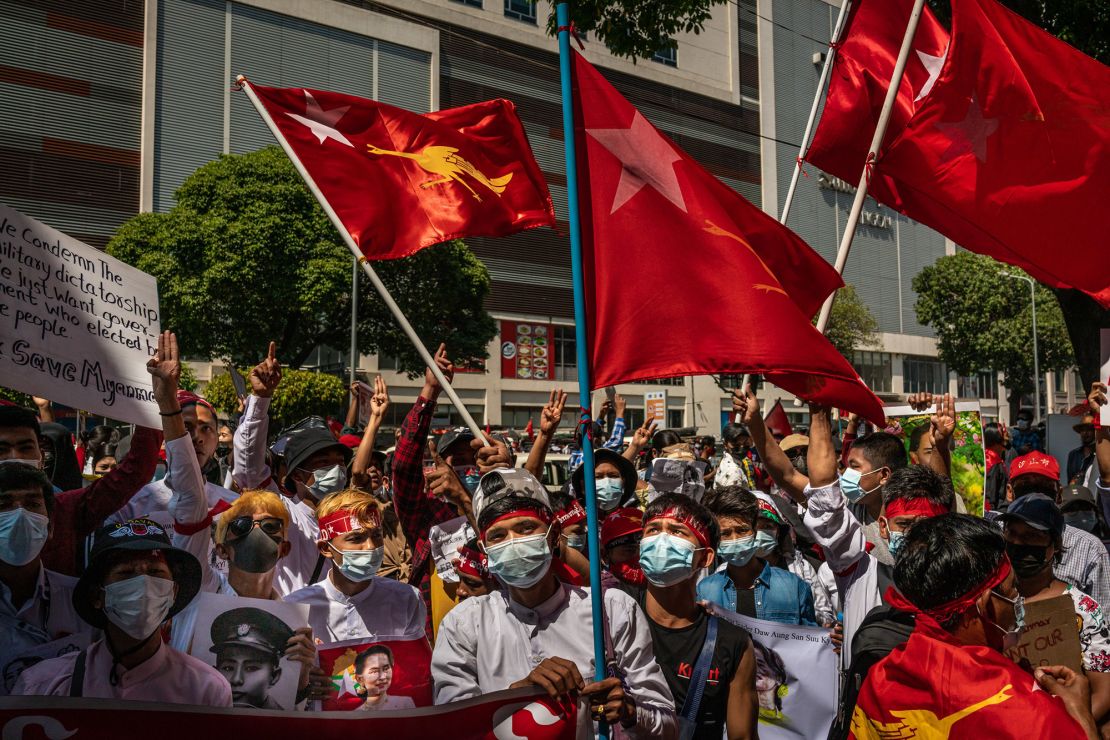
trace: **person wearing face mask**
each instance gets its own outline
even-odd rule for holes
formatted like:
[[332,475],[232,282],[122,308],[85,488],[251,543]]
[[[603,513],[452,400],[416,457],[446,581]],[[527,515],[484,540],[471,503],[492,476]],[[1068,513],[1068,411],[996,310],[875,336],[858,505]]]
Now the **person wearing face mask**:
[[[126,504],[154,475],[161,438],[159,431],[139,426],[133,436],[130,449],[113,471],[83,488],[61,491],[54,489],[52,533],[41,554],[43,565],[56,572],[75,576],[80,572],[79,554],[84,552],[83,542],[112,514]],[[21,406],[0,406],[0,460],[20,460],[33,467],[42,469],[44,465],[44,450],[40,443],[41,429],[34,412]]]
[[1097,602],[1084,592],[1053,576],[1053,564],[1060,558],[1064,525],[1063,516],[1053,500],[1043,494],[1033,493],[1017,499],[999,519],[1002,523],[1007,553],[1015,573],[1018,590],[1027,604],[1067,594],[1072,600],[1080,627],[1080,645],[1083,656],[1083,666],[1091,685],[1092,710],[1096,720],[1103,720],[1110,711],[1110,629]]
[[1011,459],[1034,452],[1044,452],[1043,440],[1033,425],[1033,413],[1027,409],[1022,409],[1017,415],[1014,429],[1011,434],[1012,446]]
[[619,723],[629,738],[672,738],[675,734],[673,699],[662,672],[653,659],[649,628],[635,600],[617,589],[606,589],[603,598],[607,637],[616,670],[624,676],[593,683],[593,616],[589,589],[561,581],[552,563],[559,534],[544,486],[504,486],[485,491],[484,479],[474,501],[480,546],[486,555],[490,571],[506,588],[464,600],[444,617],[434,648],[431,667],[437,705],[513,688],[540,686],[553,698],[579,702],[577,737],[594,737],[593,719],[605,718],[611,724]]
[[587,534],[587,514],[581,503],[570,495],[568,487],[564,486],[562,490],[550,496],[552,506],[555,510],[555,518],[560,530],[560,538],[556,554],[559,559],[570,567],[579,576],[578,583],[585,584],[590,581]]
[[605,569],[602,582],[605,587],[616,587],[624,591],[637,600],[641,599],[646,580],[639,563],[639,547],[643,529],[643,512],[637,508],[618,508],[605,518],[601,526],[599,544]]
[[1071,484],[1059,490],[1058,503],[1066,525],[1071,526],[1099,537],[1105,544],[1108,540],[1108,530],[1103,520],[1094,495],[1089,488],[1078,484]]
[[161,625],[178,613],[199,593],[202,567],[194,556],[171,545],[167,530],[151,519],[137,519],[109,525],[96,532],[88,568],[75,585],[71,605],[85,622],[105,634],[82,651],[41,662],[23,672],[13,689],[13,694],[113,699],[221,707],[232,706],[231,685],[216,669],[163,643]]
[[78,462],[70,431],[60,423],[43,421],[40,425],[41,433],[40,441],[42,452],[43,468],[53,484],[60,490],[71,490],[83,487],[82,467]]
[[[634,465],[630,461],[613,451],[606,448],[600,448],[594,452],[595,475],[598,515],[599,521],[619,507],[636,506],[636,492],[637,477]],[[584,502],[584,472],[580,465],[571,476],[572,485],[576,496],[580,502]]]
[[424,603],[414,587],[376,575],[384,556],[379,505],[372,495],[352,488],[327,497],[317,508],[320,553],[332,563],[327,576],[319,582],[286,596],[283,601],[309,605],[309,626],[315,638],[327,643],[358,639],[381,641],[417,639],[424,634],[426,617]]
[[[716,518],[705,507],[681,494],[667,493],[654,500],[646,509],[639,556],[647,583],[641,603],[649,622],[655,655],[674,698],[683,738],[742,738],[755,736],[758,702],[755,687],[755,660],[750,637],[744,629],[706,613],[697,601],[702,598],[696,587],[696,572],[713,566],[719,537]],[[701,687],[693,683],[700,678]]]
[[887,597],[895,607],[915,615],[915,625],[909,641],[872,666],[860,690],[850,721],[851,738],[889,737],[1012,738],[1098,738],[1098,730],[1090,708],[1090,689],[1087,678],[1063,666],[1039,666],[1031,677],[1001,651],[1021,633],[1025,610],[1001,534],[992,524],[968,515],[946,514],[919,522],[909,531],[894,569],[894,586]]
[[93,629],[82,620],[72,606],[70,598],[77,580],[44,567],[41,554],[53,531],[54,488],[42,470],[16,461],[2,461],[0,465],[0,665],[7,666],[37,647],[68,635],[93,634]]
[[790,624],[816,625],[812,590],[806,582],[788,570],[772,567],[765,559],[776,549],[778,528],[781,520],[769,504],[758,499],[750,492],[738,486],[730,486],[716,490],[708,503],[709,511],[714,515],[721,536],[717,554],[725,569],[701,580],[697,586],[698,597],[749,617]]
[[476,537],[459,548],[457,558],[452,563],[459,581],[456,591],[456,598],[459,603],[466,599],[487,594],[498,587],[488,569],[484,554],[479,549]]
[[219,422],[217,447],[213,456],[218,465],[219,473],[219,482],[225,487],[230,488],[233,482],[232,471],[233,460],[232,453],[234,434],[234,425],[227,421]]
[[1094,416],[1088,410],[1073,427],[1080,440],[1080,446],[1070,451],[1067,458],[1066,473],[1067,482],[1077,482],[1085,479],[1088,471],[1094,465],[1095,457],[1095,435]]
[[724,450],[715,478],[715,485],[718,489],[736,485],[751,491],[755,488],[758,477],[752,454],[752,436],[747,426],[736,423],[729,423],[722,428],[722,439]]
[[883,488],[894,472],[907,466],[908,458],[903,441],[889,432],[878,431],[859,437],[851,446],[844,471],[838,475],[839,488],[848,503],[849,510],[862,525],[865,539],[872,547],[871,554],[886,565],[891,566],[894,560],[887,547],[887,543],[879,531],[878,519],[883,503]]

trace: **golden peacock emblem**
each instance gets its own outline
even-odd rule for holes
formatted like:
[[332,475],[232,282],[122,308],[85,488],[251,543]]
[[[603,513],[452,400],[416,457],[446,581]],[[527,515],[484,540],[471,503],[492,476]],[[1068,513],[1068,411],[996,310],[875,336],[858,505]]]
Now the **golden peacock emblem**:
[[466,188],[477,201],[482,201],[480,194],[465,181],[462,175],[467,175],[500,197],[513,177],[513,172],[491,179],[471,163],[457,154],[458,149],[454,147],[435,145],[427,146],[418,153],[414,153],[382,149],[373,145],[366,145],[370,154],[402,157],[413,161],[429,174],[440,176],[436,179],[419,184],[423,190],[437,185],[454,181]]

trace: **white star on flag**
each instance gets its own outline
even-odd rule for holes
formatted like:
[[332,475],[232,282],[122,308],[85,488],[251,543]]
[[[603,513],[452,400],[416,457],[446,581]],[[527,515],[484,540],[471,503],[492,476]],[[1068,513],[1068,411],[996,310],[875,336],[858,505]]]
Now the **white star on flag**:
[[322,145],[329,138],[353,148],[353,144],[339,131],[334,127],[351,106],[345,106],[324,111],[308,90],[304,90],[306,101],[306,116],[286,112],[288,116],[309,128]]
[[973,93],[965,117],[962,121],[936,123],[936,126],[950,136],[951,142],[941,157],[941,162],[947,162],[962,154],[973,153],[980,162],[986,162],[987,139],[997,130],[999,123],[997,118],[985,118],[975,95]]
[[939,76],[948,52],[947,46],[944,52],[941,56],[931,55],[919,50],[916,50],[918,57],[928,73],[928,77],[917,96],[915,97],[914,102],[918,102],[927,96],[935,84]]
[[587,129],[587,133],[620,160],[622,168],[621,176],[614,198],[610,214],[615,212],[645,186],[650,186],[683,211],[687,212],[682,192],[673,167],[674,162],[683,159],[637,110],[629,128],[619,129]]

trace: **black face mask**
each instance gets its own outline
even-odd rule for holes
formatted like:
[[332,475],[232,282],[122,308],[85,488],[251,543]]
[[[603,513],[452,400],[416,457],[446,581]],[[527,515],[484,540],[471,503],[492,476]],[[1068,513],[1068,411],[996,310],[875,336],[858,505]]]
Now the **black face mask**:
[[230,445],[221,443],[216,446],[215,456],[220,458],[224,458],[228,456],[231,450]]
[[280,545],[258,527],[254,527],[246,537],[224,543],[232,550],[232,561],[237,568],[248,573],[265,573],[271,570],[276,564]]
[[1007,543],[1006,550],[1018,579],[1025,579],[1037,575],[1047,566],[1047,546],[1023,545]]

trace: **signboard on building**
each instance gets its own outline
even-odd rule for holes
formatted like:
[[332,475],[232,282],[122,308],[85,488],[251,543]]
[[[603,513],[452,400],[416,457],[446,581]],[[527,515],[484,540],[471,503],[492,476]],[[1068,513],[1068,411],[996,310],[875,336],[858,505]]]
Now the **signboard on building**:
[[553,351],[552,342],[553,332],[551,324],[515,321],[501,321],[501,350],[502,378],[509,378],[547,380],[552,377]]
[[666,427],[666,405],[667,395],[666,391],[649,391],[644,393],[645,413],[645,423],[654,421],[659,429]]

